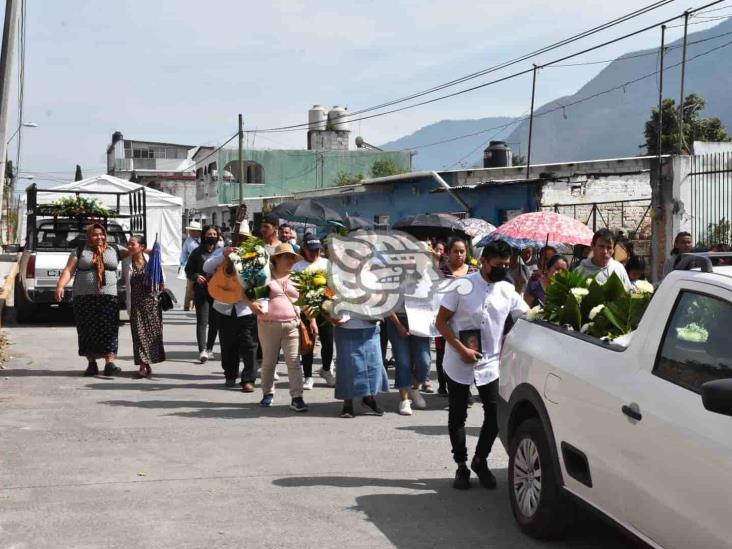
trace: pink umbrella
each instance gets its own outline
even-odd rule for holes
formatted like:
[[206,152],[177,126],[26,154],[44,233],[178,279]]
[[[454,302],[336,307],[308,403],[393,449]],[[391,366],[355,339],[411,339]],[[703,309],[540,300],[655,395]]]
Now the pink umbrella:
[[512,219],[499,227],[480,242],[478,246],[484,246],[493,241],[502,240],[515,248],[540,247],[548,244],[553,246],[582,244],[590,246],[593,235],[593,231],[583,223],[573,218],[552,212],[542,211],[523,214]]

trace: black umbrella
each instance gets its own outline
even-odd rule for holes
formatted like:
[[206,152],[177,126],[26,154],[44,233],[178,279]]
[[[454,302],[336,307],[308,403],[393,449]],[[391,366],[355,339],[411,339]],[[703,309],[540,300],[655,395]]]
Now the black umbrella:
[[314,222],[320,222],[337,221],[342,223],[343,219],[336,211],[313,199],[305,199],[301,200],[289,201],[280,204],[273,209],[271,213],[285,219],[292,221],[299,221],[307,223]]
[[393,225],[393,229],[403,231],[418,238],[432,237],[439,238],[447,238],[453,236],[459,236],[464,238],[467,236],[463,228],[460,226],[458,218],[450,214],[439,213],[437,214],[421,214],[406,217],[400,220]]

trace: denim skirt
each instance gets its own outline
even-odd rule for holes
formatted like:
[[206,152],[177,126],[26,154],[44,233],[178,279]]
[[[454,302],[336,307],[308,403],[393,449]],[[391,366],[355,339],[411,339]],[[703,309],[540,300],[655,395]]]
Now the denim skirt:
[[389,391],[388,377],[382,361],[379,326],[375,325],[373,327],[358,329],[348,329],[337,326],[334,331],[334,339],[336,350],[336,376],[335,399],[350,400]]

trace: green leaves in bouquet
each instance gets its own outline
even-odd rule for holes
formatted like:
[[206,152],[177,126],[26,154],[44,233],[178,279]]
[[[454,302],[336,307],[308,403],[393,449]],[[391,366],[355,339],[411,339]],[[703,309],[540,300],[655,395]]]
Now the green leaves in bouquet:
[[589,333],[597,337],[609,337],[612,339],[636,330],[651,299],[651,294],[640,297],[625,292],[620,298],[605,303],[605,306],[600,313],[595,318]]
[[575,297],[570,293],[568,293],[564,304],[558,314],[558,319],[561,325],[571,325],[576,331],[580,330],[582,323],[582,315],[580,310],[580,306]]
[[269,298],[270,290],[269,284],[264,286],[254,287],[246,290],[247,297],[251,300],[256,300],[260,299]]
[[[546,301],[544,309],[543,318],[551,322],[559,322],[563,324],[562,318],[564,315],[563,309],[569,302],[568,298],[575,302],[571,309],[567,314],[570,318],[574,318],[574,305],[577,305],[577,311],[579,311],[579,307],[574,296],[570,293],[572,288],[587,288],[588,282],[587,276],[578,271],[557,273],[551,280],[546,292]],[[566,322],[567,323],[574,326],[574,323]]]

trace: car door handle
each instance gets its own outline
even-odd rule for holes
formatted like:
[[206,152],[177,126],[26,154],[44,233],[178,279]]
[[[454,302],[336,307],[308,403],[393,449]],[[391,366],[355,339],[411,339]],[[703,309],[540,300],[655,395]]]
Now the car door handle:
[[624,414],[629,417],[637,421],[642,421],[642,414],[637,410],[628,405],[623,405],[621,409]]

